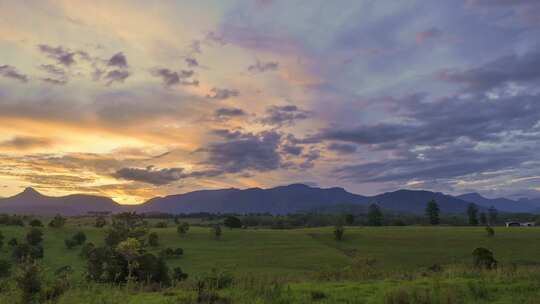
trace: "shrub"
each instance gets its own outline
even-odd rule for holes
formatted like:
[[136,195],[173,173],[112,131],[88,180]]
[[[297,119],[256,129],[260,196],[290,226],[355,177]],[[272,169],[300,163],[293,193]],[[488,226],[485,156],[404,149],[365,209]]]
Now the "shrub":
[[189,230],[190,226],[189,223],[185,222],[181,222],[177,227],[177,233],[181,235],[182,235],[186,234]]
[[155,228],[167,228],[168,226],[167,222],[158,222],[157,224],[156,222]]
[[227,216],[225,220],[224,221],[224,225],[229,228],[240,228],[242,227],[242,223],[240,219],[234,216]]
[[31,228],[29,232],[27,233],[26,237],[28,244],[32,245],[33,246],[40,244],[43,240],[43,233],[41,229],[37,228]]
[[341,241],[343,238],[344,232],[345,230],[343,226],[341,225],[337,225],[334,230],[334,237],[337,241]]
[[311,291],[311,299],[314,301],[318,301],[326,298],[326,294],[320,291]]
[[489,270],[494,269],[497,267],[497,262],[494,258],[493,253],[489,250],[485,248],[477,248],[472,252],[473,258],[473,263],[476,268],[485,269]]
[[42,277],[41,279],[42,270],[40,266],[36,262],[32,261],[28,261],[20,265],[17,273],[15,277],[15,281],[17,286],[21,291],[22,303],[39,303],[39,294],[42,289]]
[[87,259],[89,256],[91,251],[94,250],[95,246],[92,242],[88,242],[84,244],[81,249],[80,256],[85,259]]
[[15,238],[11,238],[8,243],[8,245],[9,245],[13,247],[17,245],[18,243],[17,239]]
[[177,258],[182,256],[183,254],[183,250],[182,248],[178,248],[174,249],[169,247],[170,248],[166,248],[160,251],[159,255],[164,258]]
[[98,218],[97,216],[95,223],[95,227],[100,228],[101,228],[107,225],[107,221],[106,220],[103,216],[99,216]]
[[86,242],[87,237],[86,236],[84,232],[80,231],[76,233],[75,233],[72,238],[76,243],[77,245],[81,245]]
[[70,238],[66,239],[64,241],[66,248],[70,249],[78,245],[76,241],[74,239]]
[[222,234],[222,230],[220,225],[218,224],[214,225],[213,225],[211,229],[212,235],[213,235],[215,239],[220,239],[220,238]]
[[31,246],[31,245],[25,243],[21,243],[14,247],[12,255],[14,259],[15,259],[19,262],[21,262],[25,260],[33,260],[41,258],[43,258],[43,247],[40,245]]
[[0,260],[0,278],[4,278],[10,276],[11,264],[9,261],[5,260]]
[[29,222],[29,224],[30,226],[35,227],[43,227],[43,226],[42,222],[38,219],[34,219]]
[[157,233],[153,232],[148,235],[148,244],[153,247],[155,247],[159,246],[159,238]]
[[175,267],[173,270],[173,274],[172,276],[173,280],[178,281],[178,282],[186,280],[188,278],[188,274],[184,273],[181,267]]
[[54,228],[60,228],[64,226],[66,221],[66,219],[60,215],[58,213],[49,223],[49,227]]
[[486,232],[488,237],[493,237],[495,234],[495,232],[493,228],[489,226],[486,226]]

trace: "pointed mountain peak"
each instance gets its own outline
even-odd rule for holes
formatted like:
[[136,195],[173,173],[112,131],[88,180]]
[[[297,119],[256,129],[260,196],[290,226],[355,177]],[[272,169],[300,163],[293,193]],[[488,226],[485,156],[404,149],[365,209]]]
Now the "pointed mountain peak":
[[33,188],[31,187],[26,187],[23,192],[20,193],[16,196],[33,197],[42,197],[43,195]]

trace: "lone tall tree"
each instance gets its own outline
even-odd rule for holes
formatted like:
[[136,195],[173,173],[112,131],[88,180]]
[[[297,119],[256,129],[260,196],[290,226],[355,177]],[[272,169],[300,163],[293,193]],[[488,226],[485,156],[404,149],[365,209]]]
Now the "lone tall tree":
[[440,210],[438,205],[435,200],[430,200],[427,204],[425,212],[430,224],[433,225],[438,225],[440,222],[439,214]]
[[478,209],[475,204],[472,203],[468,205],[467,212],[469,225],[476,226],[478,225],[478,219],[477,215],[478,213]]
[[382,220],[383,216],[381,211],[378,205],[376,204],[372,204],[369,206],[368,215],[368,224],[371,226],[381,226],[382,224]]

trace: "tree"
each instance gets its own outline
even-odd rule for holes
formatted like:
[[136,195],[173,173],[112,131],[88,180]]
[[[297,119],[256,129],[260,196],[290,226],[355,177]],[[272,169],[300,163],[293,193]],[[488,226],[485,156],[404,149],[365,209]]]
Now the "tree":
[[43,227],[43,226],[42,222],[38,219],[34,219],[29,222],[29,224],[30,226],[35,227]]
[[8,243],[11,247],[13,247],[17,245],[18,243],[17,239],[15,238],[11,238]]
[[66,221],[66,219],[59,214],[57,214],[49,223],[49,227],[54,228],[60,228],[64,226]]
[[496,225],[497,221],[498,213],[497,209],[493,206],[491,206],[488,210],[488,215],[489,225]]
[[27,260],[33,260],[41,258],[43,258],[44,250],[43,252],[43,247],[40,245],[31,246],[31,245],[24,243],[15,246],[12,253],[13,258],[19,262],[21,262]]
[[43,233],[41,229],[37,228],[31,228],[31,230],[27,233],[26,237],[28,244],[33,245],[31,246],[39,245],[43,240]]
[[474,226],[478,225],[478,220],[477,216],[478,212],[478,209],[475,204],[471,203],[472,204],[469,204],[467,209],[468,221],[469,225]]
[[1,231],[0,232],[0,250],[3,246],[4,242],[4,237]]
[[371,226],[381,226],[382,224],[382,220],[383,216],[381,211],[378,205],[376,204],[372,204],[369,206],[368,213],[368,225]]
[[77,242],[72,238],[67,238],[69,239],[65,239],[64,243],[65,243],[66,248],[70,249],[76,246],[77,246]]
[[124,241],[120,242],[116,248],[116,252],[120,254],[121,256],[125,258],[128,263],[128,278],[131,278],[136,265],[134,262],[135,259],[140,256],[142,247],[140,242],[134,238],[129,238]]
[[95,223],[95,227],[100,228],[101,228],[107,225],[107,223],[106,219],[102,216],[98,216],[96,219]]
[[21,264],[15,277],[15,281],[17,286],[21,291],[22,303],[40,303],[38,296],[42,289],[42,269],[37,262],[33,261],[27,261]]
[[485,225],[489,222],[488,221],[486,214],[483,212],[482,211],[479,215],[479,221],[481,225]]
[[211,229],[213,235],[215,239],[220,239],[222,234],[222,230],[220,225],[218,224],[214,225],[213,225]]
[[489,250],[485,248],[477,248],[472,252],[473,260],[473,264],[476,268],[489,270],[494,269],[497,267],[497,262],[494,258],[493,253]]
[[173,274],[172,276],[173,280],[178,281],[178,282],[186,280],[188,278],[188,274],[184,273],[182,269],[179,267],[177,267],[173,269]]
[[430,200],[427,204],[425,212],[426,216],[428,219],[430,224],[433,225],[439,225],[440,221],[439,215],[440,211],[439,207],[435,200]]
[[189,230],[190,226],[189,223],[185,222],[181,222],[177,227],[177,233],[181,235],[182,235],[186,234]]
[[355,219],[353,214],[346,214],[344,217],[345,224],[351,226],[349,225],[353,225]]
[[335,240],[340,241],[343,239],[344,232],[345,230],[343,226],[341,225],[336,225],[334,231],[334,236]]
[[227,216],[225,220],[224,221],[224,225],[229,228],[240,228],[242,227],[242,223],[240,219],[234,216]]
[[159,246],[159,238],[157,233],[153,232],[148,235],[148,244],[153,247],[155,247]]

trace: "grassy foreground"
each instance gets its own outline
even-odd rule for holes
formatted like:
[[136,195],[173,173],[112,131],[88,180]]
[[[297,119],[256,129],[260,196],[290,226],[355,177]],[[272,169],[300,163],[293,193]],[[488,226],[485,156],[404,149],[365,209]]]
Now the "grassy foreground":
[[[43,266],[50,272],[67,265],[74,269],[74,287],[60,298],[59,303],[196,303],[196,279],[217,269],[234,277],[232,285],[217,291],[214,303],[468,303],[539,303],[540,289],[540,243],[540,228],[496,228],[495,237],[487,237],[484,228],[456,227],[390,227],[372,228],[346,227],[344,241],[338,242],[333,239],[332,227],[289,230],[246,229],[224,230],[220,240],[212,239],[208,228],[192,227],[186,236],[179,236],[174,227],[151,230],[159,234],[160,246],[154,249],[157,253],[163,247],[183,247],[184,257],[167,261],[170,267],[180,266],[190,275],[190,279],[174,287],[156,292],[137,286],[120,287],[85,283],[83,279],[85,267],[84,260],[79,257],[79,248],[65,249],[64,240],[78,231],[84,231],[90,242],[101,244],[105,230],[86,226],[67,225],[61,229],[44,228],[45,233]],[[479,272],[471,269],[471,251],[477,247],[484,247],[493,251],[500,264],[499,270]],[[13,227],[0,227],[7,241],[14,236],[21,240],[29,228]],[[0,303],[12,303],[16,295],[4,291],[0,297]],[[5,244],[0,253],[0,258],[9,258],[10,248]],[[434,263],[442,267],[433,268]]]

